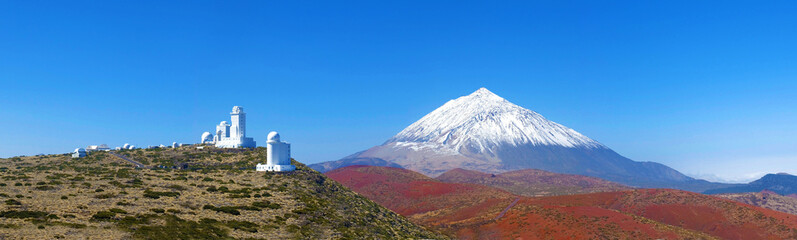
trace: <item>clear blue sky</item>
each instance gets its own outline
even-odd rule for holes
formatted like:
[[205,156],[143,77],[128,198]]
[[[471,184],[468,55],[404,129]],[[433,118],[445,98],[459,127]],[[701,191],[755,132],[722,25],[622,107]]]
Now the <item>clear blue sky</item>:
[[674,1],[563,1],[482,3],[466,1],[349,1],[342,3],[299,1],[5,1],[0,4],[0,108],[0,157],[69,152],[77,147],[105,143],[115,147],[127,142],[140,146],[198,141],[199,136],[227,118],[232,105],[242,105],[248,113],[248,133],[262,144],[269,130],[281,131],[284,140],[292,142],[294,157],[306,164],[335,159],[379,144],[448,100],[485,87],[499,95],[599,141],[633,160],[661,162],[688,174],[741,180],[767,172],[797,172],[797,5],[792,1]]

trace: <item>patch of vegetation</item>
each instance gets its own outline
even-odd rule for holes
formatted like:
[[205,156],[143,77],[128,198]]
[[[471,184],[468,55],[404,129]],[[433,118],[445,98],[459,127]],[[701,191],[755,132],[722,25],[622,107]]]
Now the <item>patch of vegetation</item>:
[[235,207],[231,206],[228,206],[216,207],[212,205],[206,205],[202,207],[204,208],[203,209],[213,210],[219,212],[235,215],[240,215],[240,211]]
[[228,221],[224,224],[228,227],[238,230],[240,230],[255,233],[253,232],[258,232],[257,228],[260,227],[256,224],[248,221],[241,221],[231,220],[233,221]]
[[8,211],[0,212],[0,217],[5,218],[15,218],[19,219],[36,218],[45,218],[48,214],[47,212],[37,211],[22,211],[10,210]]
[[114,219],[116,215],[116,213],[115,212],[105,211],[101,211],[99,212],[98,212],[91,217],[91,220],[98,221],[110,221]]
[[[197,222],[181,219],[173,215],[162,215],[154,216],[151,215],[147,216],[138,216],[135,218],[129,218],[127,222],[122,224],[127,225],[129,230],[133,232],[133,237],[139,239],[233,239],[228,235],[228,231],[221,228],[216,223],[204,222]],[[162,225],[143,225],[156,218],[166,222]]]
[[276,209],[280,209],[281,207],[281,205],[274,203],[271,202],[266,200],[266,201],[253,202],[252,205],[253,206],[259,208]]
[[145,192],[143,196],[148,198],[157,199],[161,197],[176,197],[180,195],[180,193],[178,192],[162,192],[147,190],[145,190]]

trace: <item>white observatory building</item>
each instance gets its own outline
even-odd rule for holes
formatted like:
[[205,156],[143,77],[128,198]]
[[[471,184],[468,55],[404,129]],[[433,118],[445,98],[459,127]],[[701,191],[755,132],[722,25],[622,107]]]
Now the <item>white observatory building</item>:
[[277,132],[273,131],[268,134],[267,149],[267,164],[256,164],[256,171],[264,171],[287,172],[295,170],[297,168],[291,164],[290,149],[290,144],[285,142],[280,142],[280,136]]
[[[234,106],[231,113],[231,122],[223,121],[216,127],[216,135],[214,136],[207,132],[203,133],[202,136],[201,143],[213,143],[216,147],[223,148],[252,148],[256,147],[256,142],[251,138],[246,137],[246,115],[243,111],[243,108],[239,106]],[[207,139],[212,138],[212,141]]]
[[72,158],[81,158],[87,156],[87,151],[83,148],[79,148],[75,149],[72,155]]
[[209,132],[204,132],[202,135],[200,143],[203,144],[211,144],[215,141],[214,140],[213,134],[212,134]]

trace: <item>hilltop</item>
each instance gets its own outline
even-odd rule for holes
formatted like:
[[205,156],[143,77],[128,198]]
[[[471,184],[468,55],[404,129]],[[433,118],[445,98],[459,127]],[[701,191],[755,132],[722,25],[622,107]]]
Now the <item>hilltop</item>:
[[[127,150],[107,152],[93,152],[86,158],[72,159],[66,154],[0,159],[0,176],[3,180],[0,189],[0,238],[21,238],[34,236],[42,238],[99,239],[139,238],[144,239],[227,239],[232,238],[301,239],[446,238],[441,235],[414,224],[403,217],[355,193],[338,183],[296,161],[297,171],[278,173],[255,172],[252,168],[256,162],[265,160],[266,149],[229,149],[181,147],[176,149]],[[162,166],[163,168],[139,168],[111,154],[117,154],[149,166]],[[172,169],[172,166],[188,168],[183,170]]]
[[540,197],[527,197],[516,195],[500,189],[477,184],[443,182],[406,169],[369,166],[350,166],[325,173],[331,178],[384,206],[406,216],[413,222],[466,239],[511,239],[520,237],[533,239],[540,238],[567,239],[797,239],[797,216],[697,193],[668,189],[638,189],[610,192]]

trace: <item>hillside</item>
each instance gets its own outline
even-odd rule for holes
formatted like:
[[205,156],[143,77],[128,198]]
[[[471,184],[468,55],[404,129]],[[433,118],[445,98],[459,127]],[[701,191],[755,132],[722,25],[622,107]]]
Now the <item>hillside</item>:
[[781,212],[792,214],[797,214],[797,199],[789,196],[783,196],[773,192],[767,191],[761,191],[763,192],[751,193],[736,193],[716,194],[715,196],[740,202]]
[[620,184],[597,178],[578,175],[562,174],[533,169],[519,170],[495,174],[491,174],[468,170],[460,169],[452,169],[435,178],[436,179],[443,182],[460,183],[470,183],[483,185],[498,188],[518,195],[527,196],[544,196],[580,194],[598,192],[605,192],[627,190],[632,188]]
[[778,174],[768,174],[759,179],[749,183],[726,188],[712,189],[706,191],[703,193],[709,194],[732,193],[745,193],[767,191],[771,191],[781,195],[797,194],[797,176],[784,173],[780,173]]
[[445,183],[405,169],[365,166],[351,166],[328,172],[328,176],[357,192],[407,217],[414,222],[467,239],[523,238],[528,239],[550,238],[557,239],[771,239],[797,238],[797,216],[787,214],[701,194],[669,189],[640,189],[624,191],[545,197],[525,197],[512,194],[499,189],[476,184],[454,183]]
[[359,164],[385,166],[387,162],[433,177],[453,169],[459,168],[489,173],[499,173],[527,169],[538,169],[557,173],[574,174],[596,177],[634,187],[675,188],[699,192],[711,189],[732,186],[693,179],[665,165],[653,162],[638,162],[624,157],[602,144],[570,128],[547,119],[538,113],[514,104],[482,87],[470,94],[449,101],[405,128],[382,144],[351,155],[339,160],[311,165],[316,170],[324,172],[337,168],[356,164],[359,158]]
[[[86,158],[72,159],[67,155],[54,155],[0,159],[0,175],[3,180],[0,187],[0,239],[36,238],[105,239],[229,239],[300,239],[447,238],[412,223],[403,217],[355,193],[300,163],[294,161],[298,171],[286,173],[263,173],[241,167],[253,167],[256,161],[265,159],[266,148],[248,149],[218,149],[210,147],[200,150],[190,147],[175,149],[131,150],[92,153]],[[110,153],[116,153],[148,165],[188,165],[186,170],[163,168],[136,168]]]

